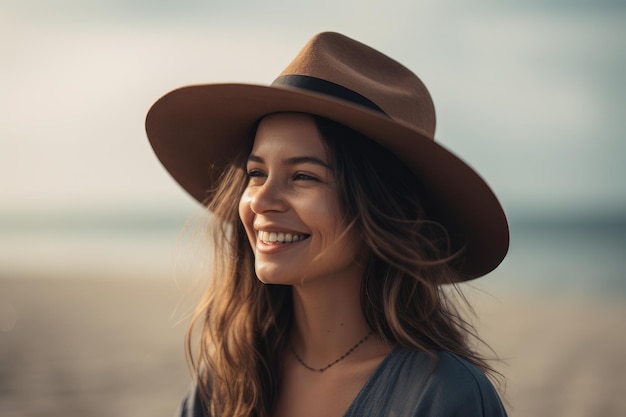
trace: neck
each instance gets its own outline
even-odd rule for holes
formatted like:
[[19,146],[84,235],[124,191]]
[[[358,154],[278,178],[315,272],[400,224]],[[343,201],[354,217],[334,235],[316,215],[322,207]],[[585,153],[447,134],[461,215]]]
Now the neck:
[[360,276],[351,278],[345,277],[339,280],[332,280],[329,285],[321,285],[297,286],[293,288],[294,306],[294,323],[292,331],[292,343],[299,355],[315,366],[322,367],[342,354],[369,333],[369,329],[361,309],[360,300]]

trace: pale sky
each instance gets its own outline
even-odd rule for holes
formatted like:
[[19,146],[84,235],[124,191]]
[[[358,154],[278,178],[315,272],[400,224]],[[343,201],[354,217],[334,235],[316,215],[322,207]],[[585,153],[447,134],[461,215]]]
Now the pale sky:
[[262,1],[38,0],[0,0],[0,212],[105,208],[114,210],[146,206],[195,208],[195,203],[169,178],[150,149],[143,128],[145,114],[151,104],[164,93],[184,84],[232,81],[270,84],[313,34],[326,30],[338,31],[366,43],[397,59],[419,75],[433,94],[438,118],[437,140],[475,167],[496,191],[508,211],[543,210],[569,212],[626,208],[626,142],[623,134],[626,129],[626,8],[621,1],[493,0],[289,1]]

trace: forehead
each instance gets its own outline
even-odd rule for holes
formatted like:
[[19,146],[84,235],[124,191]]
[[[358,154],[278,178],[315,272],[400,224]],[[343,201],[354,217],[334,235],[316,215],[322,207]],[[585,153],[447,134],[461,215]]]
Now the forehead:
[[315,156],[324,160],[328,160],[326,147],[317,128],[316,124],[312,116],[304,114],[294,113],[280,113],[264,117],[260,123],[256,133],[252,150],[252,154],[266,157],[274,155],[295,156]]

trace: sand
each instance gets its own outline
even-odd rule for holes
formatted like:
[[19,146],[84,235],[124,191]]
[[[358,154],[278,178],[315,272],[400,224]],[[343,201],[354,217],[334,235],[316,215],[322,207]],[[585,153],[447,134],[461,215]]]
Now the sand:
[[[0,334],[0,415],[4,417],[31,416],[172,416],[188,384],[188,376],[183,351],[184,325],[176,325],[171,316],[177,303],[176,287],[163,281],[78,279],[29,279],[0,281],[0,298],[5,304],[5,331]],[[7,332],[11,320],[7,318],[7,298],[15,311],[14,326]]]
[[[180,323],[181,314],[176,313],[182,294],[173,281],[162,277],[151,279],[133,277],[110,279],[91,277],[6,277],[0,278],[0,415],[4,417],[31,416],[172,416],[189,384],[189,376],[183,353],[184,322]],[[479,327],[481,334],[505,361],[496,366],[507,378],[505,397],[509,416],[556,416],[579,417],[626,416],[626,327],[626,304],[617,300],[512,294],[503,291],[489,296],[476,291],[470,294],[480,319]]]
[[480,319],[479,332],[497,352],[503,360],[497,367],[507,378],[505,398],[510,416],[618,417],[626,414],[626,305],[618,300],[571,297],[545,297],[527,294],[502,296],[495,299],[482,296],[476,303],[476,310]]

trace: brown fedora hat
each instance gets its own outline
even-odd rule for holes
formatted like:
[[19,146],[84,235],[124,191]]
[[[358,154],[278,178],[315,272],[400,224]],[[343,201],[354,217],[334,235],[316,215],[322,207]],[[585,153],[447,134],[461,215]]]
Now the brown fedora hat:
[[217,179],[229,162],[244,149],[253,125],[264,115],[280,112],[302,112],[329,118],[358,131],[387,148],[408,165],[424,185],[423,199],[432,218],[446,226],[455,249],[464,249],[456,265],[461,281],[483,276],[498,266],[508,250],[509,240],[508,224],[500,204],[490,188],[475,171],[456,156],[434,141],[435,113],[430,94],[417,76],[396,61],[363,44],[337,33],[325,32],[312,38],[293,61],[270,86],[242,84],[211,84],[182,87],[163,96],[149,110],[146,121],[147,135],[154,150],[161,162],[177,182],[198,201],[206,203]]

